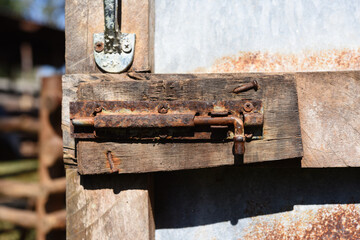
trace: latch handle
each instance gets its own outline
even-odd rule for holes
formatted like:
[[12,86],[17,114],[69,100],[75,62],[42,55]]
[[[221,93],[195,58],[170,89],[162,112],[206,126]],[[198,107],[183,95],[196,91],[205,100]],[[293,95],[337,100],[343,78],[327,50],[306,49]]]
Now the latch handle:
[[234,154],[237,155],[243,155],[245,151],[245,141],[244,128],[244,124],[243,120],[239,117],[231,116],[220,117],[196,116],[194,120],[195,125],[221,125],[219,126],[226,125],[233,125],[234,127]]
[[118,1],[116,0],[104,0],[104,10],[105,28],[104,37],[105,41],[104,50],[105,54],[110,53],[119,53],[121,52],[121,48],[119,48],[120,44],[119,31],[120,30],[117,19],[118,19]]

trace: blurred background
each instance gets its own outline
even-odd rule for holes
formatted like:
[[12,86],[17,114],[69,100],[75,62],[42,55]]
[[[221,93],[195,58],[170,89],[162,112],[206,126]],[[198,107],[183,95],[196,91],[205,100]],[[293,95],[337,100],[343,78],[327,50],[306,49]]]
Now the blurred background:
[[65,181],[62,160],[61,119],[61,76],[64,72],[65,37],[64,32],[64,0],[0,0],[0,106],[0,239],[65,239]]

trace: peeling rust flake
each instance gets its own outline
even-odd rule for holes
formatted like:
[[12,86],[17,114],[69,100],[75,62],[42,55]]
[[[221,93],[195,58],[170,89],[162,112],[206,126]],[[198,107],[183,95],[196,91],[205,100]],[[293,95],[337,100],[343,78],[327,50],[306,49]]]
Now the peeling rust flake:
[[197,72],[210,72],[214,73],[219,72],[225,73],[236,72],[291,72],[314,71],[329,71],[352,70],[360,70],[360,48],[357,49],[336,49],[316,51],[305,51],[297,54],[295,53],[277,53],[256,51],[254,52],[240,52],[235,55],[227,56],[222,57],[216,60],[214,64],[210,67],[199,68],[194,71]]
[[322,207],[316,210],[309,210],[297,212],[290,212],[283,215],[274,221],[258,220],[253,219],[252,227],[248,230],[247,234],[242,239],[276,240],[287,239],[285,240],[316,239],[360,239],[360,209],[352,204],[350,205],[339,205]]

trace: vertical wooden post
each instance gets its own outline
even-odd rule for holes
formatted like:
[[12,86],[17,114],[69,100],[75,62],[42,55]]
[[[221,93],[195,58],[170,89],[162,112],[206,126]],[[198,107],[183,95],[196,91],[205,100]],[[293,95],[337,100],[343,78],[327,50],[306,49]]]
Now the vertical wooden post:
[[[138,239],[154,239],[154,225],[150,198],[151,182],[151,176],[147,174],[139,175],[118,175],[80,176],[76,170],[75,141],[70,135],[69,112],[69,101],[77,101],[77,89],[79,82],[68,81],[66,75],[63,79],[63,106],[62,123],[64,147],[64,161],[66,165],[67,191],[66,201],[67,205],[67,239]],[[86,74],[99,72],[94,62],[92,37],[94,33],[104,32],[103,0],[66,0],[66,74],[73,74],[79,73]],[[138,0],[134,1],[124,0],[122,4],[122,31],[136,34],[135,59],[130,71],[150,71],[150,64],[152,57],[151,37],[149,23],[152,12],[150,6],[152,0]]]
[[[60,191],[65,189],[65,184],[63,176],[64,172],[61,168],[55,172],[50,173],[49,169],[60,162],[62,154],[61,152],[62,140],[60,136],[60,122],[51,122],[51,115],[55,115],[57,118],[56,114],[60,115],[59,111],[62,97],[61,84],[61,76],[52,76],[54,77],[43,78],[42,83],[40,103],[41,104],[40,113],[40,122],[41,128],[39,132],[39,170],[38,168],[39,176],[40,193],[37,197],[36,202],[37,221],[36,228],[38,240],[45,240],[47,235],[53,227],[53,222],[49,221],[48,214],[47,204],[50,200],[54,205],[56,213],[60,218],[56,220],[60,225],[65,226],[65,210],[59,210],[64,207],[60,199],[60,206],[49,199],[50,193],[56,189],[55,182],[59,183]],[[59,129],[55,129],[57,125]]]

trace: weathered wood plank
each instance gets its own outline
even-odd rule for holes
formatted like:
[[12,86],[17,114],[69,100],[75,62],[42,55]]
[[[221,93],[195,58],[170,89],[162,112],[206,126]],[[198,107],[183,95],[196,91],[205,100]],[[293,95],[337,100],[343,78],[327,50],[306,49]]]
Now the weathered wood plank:
[[[170,171],[188,169],[206,168],[220,166],[242,164],[243,160],[240,158],[235,158],[232,152],[233,143],[194,143],[184,144],[178,143],[156,144],[127,144],[112,142],[102,142],[104,143],[80,141],[78,147],[79,154],[78,156],[80,160],[78,168],[80,174],[97,174],[113,172],[124,173],[140,173],[145,172]],[[268,142],[260,141],[253,145],[247,146],[246,150],[248,159],[265,159],[272,158],[276,159],[278,157],[277,152],[284,152],[284,159],[296,158],[300,156],[299,150],[301,147],[301,140],[295,141],[290,141],[287,139],[279,139],[281,140]],[[113,166],[110,165],[107,154],[110,150],[111,153]],[[261,149],[261,151],[256,151],[256,149]]]
[[154,17],[154,11],[153,7],[154,3],[154,0],[122,0],[122,10],[121,31],[128,33],[135,33],[136,35],[135,54],[134,61],[129,71],[150,71],[153,55],[153,45],[154,23],[150,22]]
[[[96,176],[87,176],[86,181],[78,174],[77,169],[66,169],[67,183],[66,203],[67,207],[67,239],[154,239],[154,228],[152,212],[150,201],[149,190],[151,186],[147,176],[141,175],[136,180],[141,182],[141,187],[132,187],[127,185],[135,180],[129,176],[105,176],[108,177],[98,181]],[[68,164],[76,164],[75,151],[75,140],[70,136],[69,107],[69,101],[77,101],[77,86],[83,80],[75,81],[65,76],[63,78],[63,107],[62,122],[64,145],[64,161]],[[114,191],[122,186],[122,191]],[[118,219],[114,222],[112,219]],[[129,186],[128,190],[125,186]]]
[[[67,77],[76,78],[78,82],[83,82],[79,86],[78,99],[99,101],[104,100],[146,100],[150,101],[167,100],[218,100],[261,99],[264,104],[264,139],[248,142],[243,160],[234,159],[232,151],[232,142],[226,143],[193,143],[143,144],[89,142],[79,141],[78,148],[79,171],[83,174],[107,173],[112,172],[106,155],[107,151],[111,151],[114,158],[119,159],[115,167],[119,169],[121,173],[161,171],[209,167],[224,165],[231,165],[239,162],[250,163],[302,157],[302,148],[297,103],[297,96],[294,75],[288,74],[269,75],[259,74],[252,74],[170,75],[142,74],[142,78],[147,80],[135,80],[123,74],[118,76],[98,75],[72,75]],[[256,91],[252,90],[238,94],[231,93],[234,88],[255,79],[260,83],[260,89]]]
[[[110,176],[100,179],[96,176],[81,177],[75,168],[69,168],[76,165],[75,142],[70,135],[69,108],[69,102],[77,100],[78,86],[82,80],[77,81],[64,75],[63,80],[63,99],[62,122],[64,153],[64,161],[66,166],[67,184],[66,202],[67,208],[67,239],[154,239],[155,230],[150,197],[152,181],[148,175],[129,176]],[[66,74],[80,73],[84,74],[100,72],[95,64],[93,56],[93,34],[104,30],[103,0],[66,0]],[[136,43],[137,45],[134,62],[132,69],[138,71],[148,71],[152,68],[148,59],[152,59],[152,48],[149,30],[150,5],[147,0],[139,1],[122,1],[123,17],[122,21],[123,31],[130,31],[136,33],[137,37]]]
[[[304,157],[302,161],[303,167],[360,167],[358,146],[360,141],[359,130],[359,126],[356,122],[360,115],[357,105],[360,105],[359,94],[360,89],[359,72],[328,72],[326,73],[318,72],[316,73],[299,73],[295,74],[297,79],[297,87],[299,98],[299,105],[302,134],[304,149]],[[101,79],[103,88],[108,89],[113,88],[113,92],[108,92],[104,100],[112,100],[121,95],[125,99],[135,99],[128,96],[128,92],[138,89],[138,98],[146,89],[141,87],[141,81],[135,81],[122,91],[120,89],[124,87],[120,81],[114,89],[110,82],[116,79],[112,76],[108,77],[92,76],[92,82]],[[166,96],[161,94],[155,85],[148,91],[145,99],[166,99],[171,100],[177,98],[170,95]],[[98,98],[101,91],[93,90],[89,90],[85,83],[81,86],[82,96],[94,94],[94,98],[89,100],[99,99]],[[191,94],[180,94],[179,96],[189,100],[193,99]],[[193,87],[190,83],[182,85],[183,90],[184,89]],[[173,86],[169,83],[162,86],[169,89]],[[89,77],[86,76],[79,76],[80,79],[85,79]],[[215,75],[208,75],[209,78],[216,78]],[[162,84],[158,82],[158,87],[161,89]],[[191,75],[187,75],[191,79],[195,78]],[[243,74],[245,79],[249,74]],[[142,74],[142,80],[147,78]],[[328,134],[330,129],[332,129],[332,134]],[[121,79],[126,79],[126,76],[122,76]],[[223,88],[223,84],[218,87]],[[335,138],[339,140],[334,141]]]
[[300,117],[304,147],[304,158],[302,162],[303,167],[360,167],[360,125],[359,121],[360,117],[360,72],[329,72],[307,73],[296,73],[299,98]]
[[65,55],[66,63],[66,73],[86,73],[88,68],[86,60],[88,58],[87,51],[88,46],[87,42],[88,30],[88,0],[77,1],[71,0],[66,0],[65,5],[65,23],[66,51]]
[[153,239],[153,231],[148,230],[153,229],[152,222],[152,210],[148,188],[149,184],[147,175],[141,175],[123,176],[117,175],[95,176],[84,176],[80,178],[75,170],[67,171],[67,239],[149,239]]

